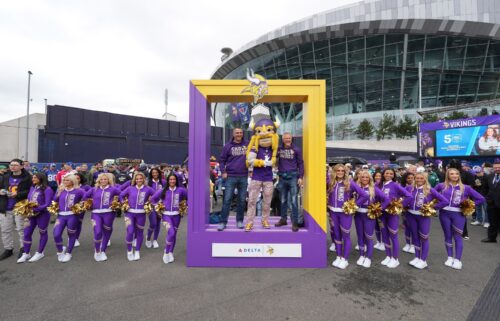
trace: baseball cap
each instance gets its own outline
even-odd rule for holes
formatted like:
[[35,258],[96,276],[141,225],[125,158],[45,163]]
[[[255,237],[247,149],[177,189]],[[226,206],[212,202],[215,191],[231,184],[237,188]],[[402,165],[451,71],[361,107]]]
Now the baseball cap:
[[3,169],[7,169],[7,166],[5,165],[0,165],[0,170]]
[[75,165],[71,162],[66,162],[66,165],[68,165],[72,167]]
[[369,168],[368,165],[362,165],[362,169],[368,169]]
[[473,171],[476,173],[479,173],[483,171],[482,167],[477,165],[473,167]]
[[56,167],[56,164],[55,163],[51,163],[50,166],[51,167]]

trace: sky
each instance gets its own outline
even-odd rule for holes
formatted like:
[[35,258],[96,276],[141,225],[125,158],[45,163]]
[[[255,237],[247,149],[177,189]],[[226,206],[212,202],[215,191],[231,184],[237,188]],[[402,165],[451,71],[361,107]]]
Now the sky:
[[168,88],[168,112],[176,115],[179,121],[188,121],[189,79],[209,79],[220,62],[222,47],[230,47],[235,51],[247,43],[282,26],[320,12],[359,1],[355,0],[328,1],[324,0],[302,1],[288,0],[218,1],[187,0],[181,1],[163,0],[134,1],[130,0],[32,0],[28,1],[4,1],[0,13],[0,123],[26,114],[28,83],[28,71],[32,71],[30,113],[44,113],[45,99],[49,105],[62,105],[160,119],[165,111],[165,89]]

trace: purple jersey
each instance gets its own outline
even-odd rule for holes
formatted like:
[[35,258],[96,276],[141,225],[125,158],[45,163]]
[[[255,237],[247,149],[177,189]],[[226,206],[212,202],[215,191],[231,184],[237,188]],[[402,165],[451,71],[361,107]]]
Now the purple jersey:
[[[15,178],[11,176],[10,175],[9,180],[8,192],[13,193],[17,193],[19,183],[21,182],[21,178]],[[7,210],[9,211],[13,209],[16,203],[16,201],[15,197],[9,197],[8,200],[7,206]]]
[[246,155],[247,147],[248,143],[243,139],[240,143],[236,143],[232,140],[231,142],[227,143],[224,147],[220,157],[220,168],[221,172],[229,174],[227,175],[229,176],[244,177],[248,175],[248,171],[246,165]]
[[[356,192],[357,196],[356,205],[360,206],[366,202],[369,198],[368,194],[352,180],[350,180],[349,188],[347,191],[343,181],[337,182],[334,185],[332,189],[328,194],[328,207],[332,210],[338,211],[342,211],[343,203],[354,197],[353,193]],[[327,184],[328,187],[328,181]]]
[[162,190],[156,191],[151,200],[152,203],[155,204],[159,203],[160,199],[162,201],[165,207],[165,211],[170,212],[179,212],[179,202],[183,200],[187,200],[187,192],[185,188],[181,187],[176,187],[173,189],[169,188],[166,190],[165,197],[161,199]]
[[31,186],[28,196],[28,200],[31,202],[35,202],[39,205],[33,210],[35,213],[39,213],[44,210],[50,205],[53,198],[54,193],[52,189],[50,187],[46,187],[43,191],[39,186]]
[[[267,166],[263,167],[254,167],[252,176],[252,180],[255,180],[264,182],[268,182],[273,180],[273,175],[272,166]],[[258,151],[257,152],[257,159],[271,161],[272,157],[272,152],[273,152],[271,147],[259,147]]]
[[277,153],[278,161],[278,172],[287,172],[294,171],[298,173],[298,177],[302,178],[304,174],[304,164],[301,151],[295,146],[291,144],[291,147],[287,147],[283,146],[279,148]]
[[125,197],[127,197],[131,212],[134,212],[134,210],[143,210],[145,204],[154,193],[154,191],[151,187],[144,185],[139,188],[135,185],[131,185],[120,193],[120,200],[123,201]]
[[59,202],[59,215],[68,215],[75,214],[71,212],[71,207],[76,204],[82,200],[84,195],[84,190],[77,188],[79,189],[72,189],[70,190],[64,189],[60,192],[57,192],[54,197],[54,201]]
[[92,199],[92,213],[102,213],[111,211],[109,208],[115,196],[119,196],[120,190],[113,186],[108,186],[104,187],[104,188],[100,186],[93,188],[89,190],[85,193],[84,200],[88,199]]

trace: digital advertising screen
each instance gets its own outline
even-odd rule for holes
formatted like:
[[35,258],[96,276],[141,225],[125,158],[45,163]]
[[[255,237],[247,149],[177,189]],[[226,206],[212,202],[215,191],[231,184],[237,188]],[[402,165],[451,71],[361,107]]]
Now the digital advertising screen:
[[429,123],[421,123],[419,131],[419,152],[421,157],[458,157],[481,156],[493,156],[500,155],[500,115],[490,116],[444,121]]

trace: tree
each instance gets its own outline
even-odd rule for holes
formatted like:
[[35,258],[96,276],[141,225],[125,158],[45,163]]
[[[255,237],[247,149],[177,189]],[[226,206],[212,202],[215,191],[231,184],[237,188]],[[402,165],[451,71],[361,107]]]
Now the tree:
[[359,139],[363,139],[362,140],[371,138],[374,132],[374,127],[367,119],[363,119],[360,123],[355,131],[355,133]]
[[458,119],[469,118],[468,114],[463,112],[457,111],[453,111],[453,112],[444,118],[447,120],[453,120]]
[[416,135],[417,130],[416,121],[412,119],[408,115],[404,115],[404,119],[400,119],[397,125],[395,126],[394,131],[397,138],[410,138]]
[[439,121],[437,114],[426,114],[428,115],[424,115],[422,121],[420,122],[426,123],[435,122]]
[[346,118],[336,127],[335,134],[342,140],[343,140],[354,131],[354,130],[351,119]]
[[377,140],[385,139],[386,138],[391,139],[394,131],[395,130],[396,118],[395,116],[384,113],[383,117],[380,121],[378,127],[376,131],[376,136]]

